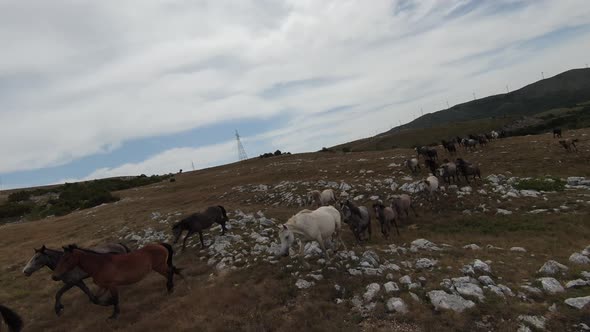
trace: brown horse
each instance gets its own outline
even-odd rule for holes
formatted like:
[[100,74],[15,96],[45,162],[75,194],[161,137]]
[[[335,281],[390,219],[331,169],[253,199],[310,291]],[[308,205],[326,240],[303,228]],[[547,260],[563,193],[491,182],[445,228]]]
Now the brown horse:
[[119,306],[118,286],[133,284],[140,281],[152,270],[167,278],[167,289],[170,294],[173,290],[173,274],[180,274],[180,270],[173,265],[173,249],[169,244],[160,243],[147,245],[142,248],[126,254],[103,254],[71,245],[64,247],[64,254],[55,269],[52,278],[58,281],[66,272],[78,267],[92,277],[95,284],[101,288],[99,297],[108,290],[112,297],[107,301],[101,302],[97,301],[94,303],[108,306],[113,304],[114,310],[111,319],[116,319],[120,311]]

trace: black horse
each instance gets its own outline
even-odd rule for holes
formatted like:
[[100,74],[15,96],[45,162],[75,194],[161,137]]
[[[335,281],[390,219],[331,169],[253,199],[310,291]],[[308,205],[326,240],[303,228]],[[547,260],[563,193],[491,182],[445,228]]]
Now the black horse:
[[17,332],[21,331],[23,326],[23,322],[20,316],[12,310],[5,306],[1,305],[0,306],[0,318],[7,324],[9,332]]
[[222,228],[222,235],[224,235],[227,229],[226,228],[225,223],[229,221],[225,208],[219,205],[220,206],[213,206],[209,207],[203,212],[197,212],[183,219],[172,226],[172,230],[175,237],[174,244],[177,243],[183,231],[187,231],[186,237],[184,237],[182,249],[183,251],[185,248],[187,239],[194,233],[198,231],[202,248],[205,248],[202,231],[210,227],[214,223],[220,224]]

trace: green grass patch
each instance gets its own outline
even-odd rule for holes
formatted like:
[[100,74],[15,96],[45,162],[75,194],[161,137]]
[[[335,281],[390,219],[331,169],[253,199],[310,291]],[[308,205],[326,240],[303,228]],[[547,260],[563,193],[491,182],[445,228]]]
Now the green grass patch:
[[533,178],[531,179],[522,180],[515,184],[514,187],[519,190],[528,190],[545,191],[549,192],[554,191],[564,191],[566,183],[558,178]]

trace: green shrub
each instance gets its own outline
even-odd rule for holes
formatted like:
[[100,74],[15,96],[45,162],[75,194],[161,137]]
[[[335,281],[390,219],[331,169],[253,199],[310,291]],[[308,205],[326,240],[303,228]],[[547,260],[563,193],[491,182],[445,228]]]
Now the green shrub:
[[342,150],[344,153],[348,153],[352,151],[353,150],[349,147],[343,147]]
[[29,200],[31,196],[31,192],[30,191],[26,191],[22,190],[24,191],[20,191],[12,193],[8,196],[8,202],[20,202],[27,201]]
[[0,219],[4,219],[20,217],[25,215],[32,211],[35,205],[31,202],[8,202],[0,206]]
[[519,190],[527,190],[546,191],[550,192],[551,191],[563,191],[565,188],[565,182],[559,179],[555,178],[534,178],[530,179],[522,180],[515,184],[514,187]]

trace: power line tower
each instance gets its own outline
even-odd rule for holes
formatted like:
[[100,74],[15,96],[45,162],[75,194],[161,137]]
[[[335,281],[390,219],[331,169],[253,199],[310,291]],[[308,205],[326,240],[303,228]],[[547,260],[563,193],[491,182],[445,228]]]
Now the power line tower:
[[246,152],[241,142],[240,137],[240,136],[237,130],[236,129],[235,134],[237,142],[238,152],[238,156],[240,161],[247,159],[248,159]]

